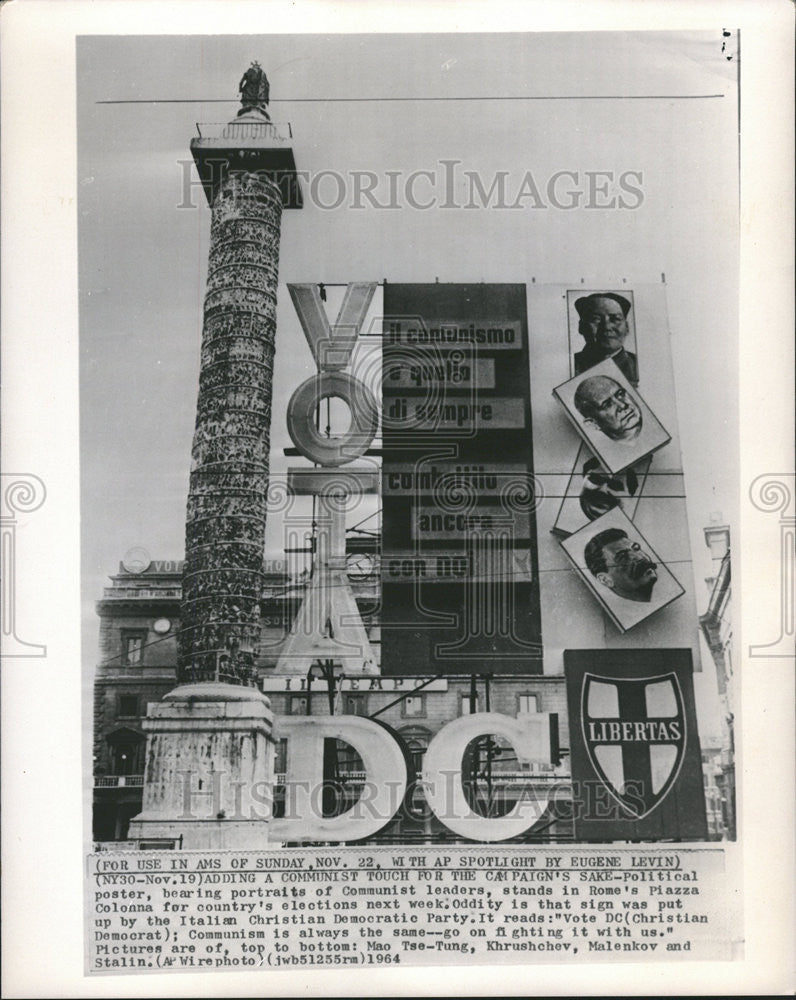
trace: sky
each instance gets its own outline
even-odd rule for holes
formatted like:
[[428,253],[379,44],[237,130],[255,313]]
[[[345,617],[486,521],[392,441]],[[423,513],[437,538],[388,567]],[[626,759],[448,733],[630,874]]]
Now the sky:
[[[705,609],[710,562],[701,529],[713,519],[734,525],[737,499],[737,92],[732,52],[736,40],[715,32],[670,32],[456,35],[86,36],[78,39],[78,193],[83,616],[86,657],[95,658],[97,625],[94,602],[128,548],[143,545],[154,558],[182,558],[187,480],[196,398],[210,212],[193,175],[188,144],[199,122],[226,122],[237,113],[237,80],[253,58],[270,76],[272,120],[291,123],[297,167],[310,172],[303,210],[283,213],[272,434],[272,472],[286,468],[284,410],[291,392],[315,369],[284,283],[389,279],[393,282],[580,282],[592,286],[658,282],[665,273],[683,461],[699,611]],[[643,198],[632,208],[574,206],[549,198],[548,181],[560,171],[577,173],[573,187],[584,188],[586,170],[633,175]],[[466,171],[476,172],[486,185],[503,170],[509,204],[530,172],[539,192],[512,209],[467,207]],[[378,207],[356,193],[355,175],[375,177],[375,200],[390,205],[389,176],[395,176],[397,207]],[[444,187],[445,161],[456,163],[453,184]],[[709,701],[712,677],[702,677],[697,690]],[[338,176],[342,178],[343,203],[334,208]],[[271,525],[266,548],[278,549]],[[436,206],[417,207],[436,194]]]

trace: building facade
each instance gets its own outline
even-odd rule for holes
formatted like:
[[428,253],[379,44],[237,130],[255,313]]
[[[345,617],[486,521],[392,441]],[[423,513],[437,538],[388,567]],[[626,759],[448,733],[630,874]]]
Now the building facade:
[[700,628],[713,660],[720,703],[722,732],[720,744],[713,752],[710,767],[713,777],[722,830],[727,837],[734,840],[736,836],[736,819],[734,721],[735,717],[734,688],[731,568],[729,526],[716,523],[704,528],[705,540],[713,559],[713,571],[706,580],[709,596],[707,609],[699,618]]
[[[475,711],[490,711],[513,717],[526,713],[551,713],[553,761],[521,767],[508,746],[487,738],[468,749],[464,766],[472,808],[486,816],[504,815],[522,795],[548,800],[546,818],[525,839],[542,842],[571,840],[571,794],[567,758],[568,736],[564,677],[534,674],[491,677],[466,674],[353,677],[339,679],[332,692],[325,677],[275,675],[278,658],[307,586],[306,579],[292,580],[283,572],[266,573],[261,603],[261,640],[255,661],[258,681],[276,716],[324,716],[344,714],[377,719],[401,739],[410,757],[410,783],[419,776],[426,747],[446,723]],[[94,684],[93,836],[96,842],[126,841],[130,820],[142,810],[146,739],[142,724],[149,703],[158,702],[176,685],[182,562],[153,560],[148,567],[133,572],[121,564],[96,606],[100,621],[100,654]],[[412,788],[403,808],[375,839],[382,842],[442,842],[455,838],[424,805],[422,792]],[[331,745],[323,767],[331,798],[325,812],[340,813],[357,799],[363,778],[355,752],[344,744]],[[373,650],[379,657],[380,645],[378,557],[370,556],[371,574],[354,573],[350,582]],[[277,744],[274,814],[284,814],[284,745]]]

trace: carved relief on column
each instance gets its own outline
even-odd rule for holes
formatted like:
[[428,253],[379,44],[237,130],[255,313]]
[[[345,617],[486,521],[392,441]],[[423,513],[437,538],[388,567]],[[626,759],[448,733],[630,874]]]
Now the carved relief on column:
[[179,683],[215,679],[235,683],[253,683],[254,651],[260,635],[260,610],[270,429],[279,244],[282,203],[279,186],[263,175],[230,173],[220,185],[213,206],[201,357],[201,368],[186,523],[186,560],[183,581],[182,631],[178,675]]

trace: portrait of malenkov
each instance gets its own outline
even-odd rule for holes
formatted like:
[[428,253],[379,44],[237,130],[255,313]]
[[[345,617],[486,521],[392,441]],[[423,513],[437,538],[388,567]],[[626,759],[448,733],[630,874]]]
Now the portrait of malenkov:
[[661,448],[672,438],[640,394],[631,384],[613,359],[609,358],[553,389],[553,391],[573,425],[607,472],[617,474]]
[[615,508],[590,523],[561,542],[562,548],[583,581],[620,631],[624,632],[665,608],[684,593],[684,589],[664,561],[621,509]]

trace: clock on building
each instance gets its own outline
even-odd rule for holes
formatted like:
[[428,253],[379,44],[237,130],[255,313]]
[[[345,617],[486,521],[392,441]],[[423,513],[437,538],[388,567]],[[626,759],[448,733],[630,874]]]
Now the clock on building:
[[347,556],[346,565],[346,569],[349,579],[354,580],[364,580],[370,577],[375,573],[376,565],[375,560],[372,555],[365,553],[352,553]]

